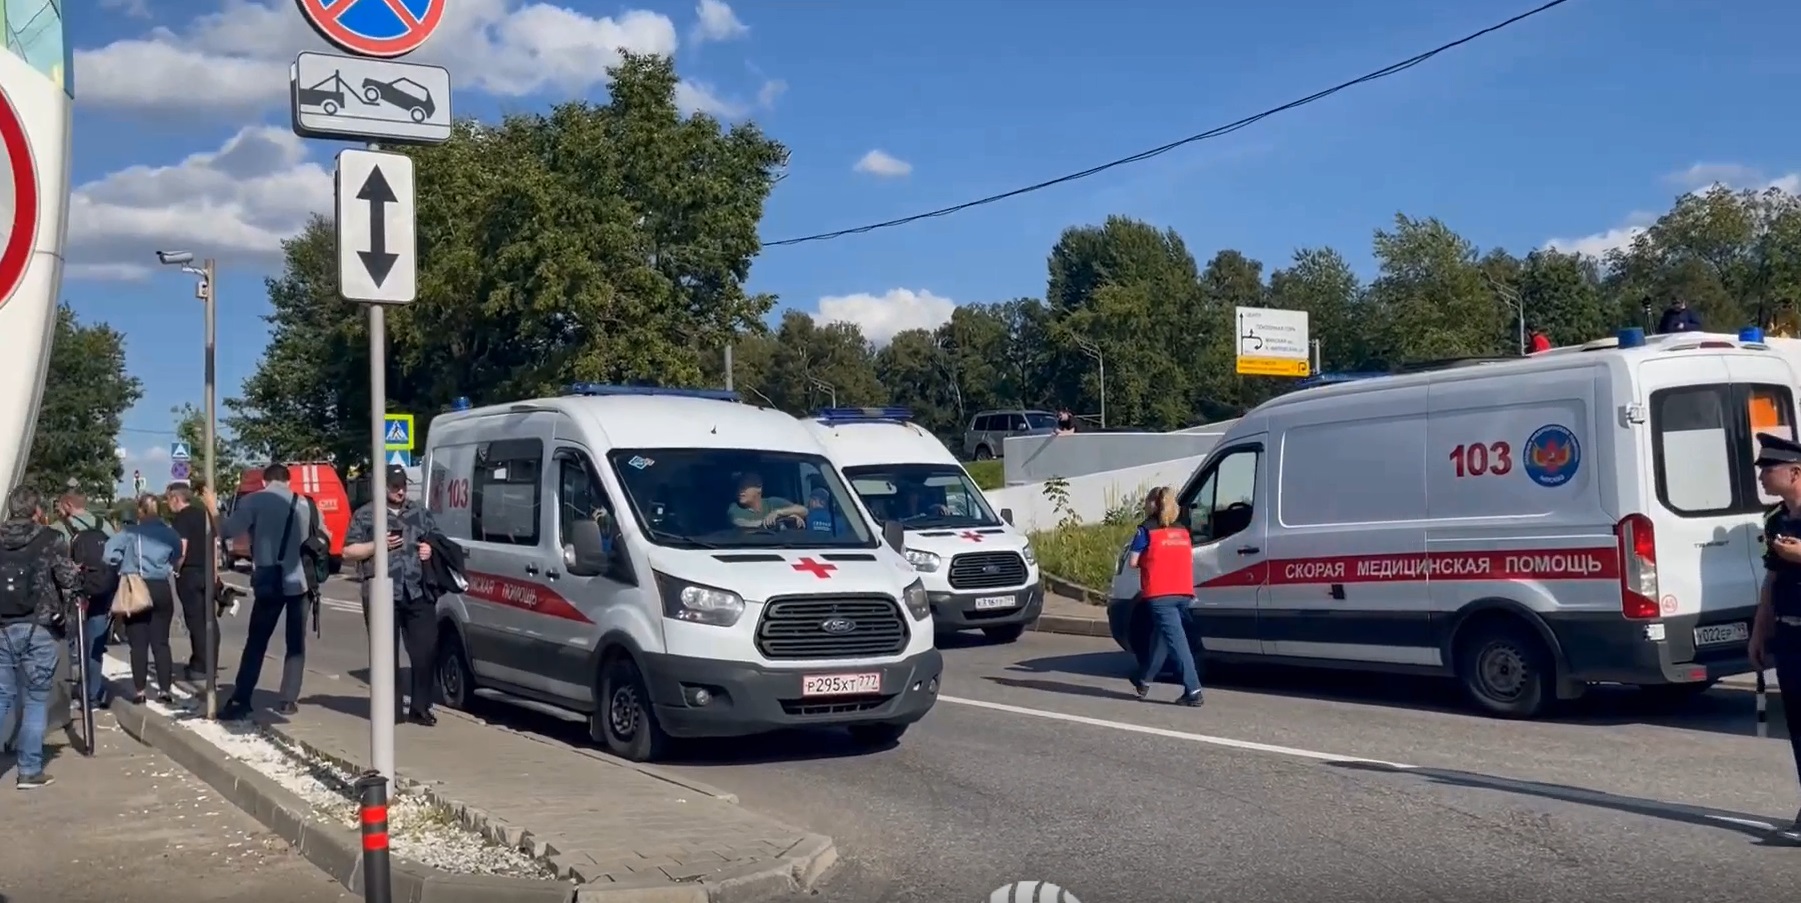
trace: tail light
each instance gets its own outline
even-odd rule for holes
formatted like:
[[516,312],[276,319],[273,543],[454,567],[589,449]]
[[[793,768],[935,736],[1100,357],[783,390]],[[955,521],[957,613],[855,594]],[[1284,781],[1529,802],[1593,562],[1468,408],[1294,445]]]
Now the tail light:
[[1655,531],[1652,521],[1643,514],[1632,514],[1620,520],[1615,528],[1621,562],[1621,606],[1624,617],[1638,620],[1659,618],[1659,589],[1657,573]]

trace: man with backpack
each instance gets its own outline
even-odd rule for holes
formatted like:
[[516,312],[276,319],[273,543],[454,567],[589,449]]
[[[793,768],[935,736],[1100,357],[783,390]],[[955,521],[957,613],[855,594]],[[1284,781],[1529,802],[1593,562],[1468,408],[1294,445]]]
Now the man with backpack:
[[44,771],[43,744],[49,700],[56,676],[60,642],[56,631],[66,625],[79,590],[79,574],[62,534],[44,525],[45,513],[40,494],[30,488],[18,487],[8,494],[0,530],[0,722],[5,722],[15,708],[20,711],[18,732],[14,745],[17,764],[17,787],[22,790],[44,787],[53,781]]
[[[71,669],[85,665],[87,704],[92,708],[104,708],[107,704],[106,682],[102,671],[111,623],[111,601],[118,582],[118,572],[105,562],[105,546],[113,531],[105,520],[87,511],[85,496],[70,491],[59,498],[57,504],[58,517],[56,527],[68,541],[70,557],[80,571],[81,630],[68,629]],[[79,648],[85,639],[87,649]]]

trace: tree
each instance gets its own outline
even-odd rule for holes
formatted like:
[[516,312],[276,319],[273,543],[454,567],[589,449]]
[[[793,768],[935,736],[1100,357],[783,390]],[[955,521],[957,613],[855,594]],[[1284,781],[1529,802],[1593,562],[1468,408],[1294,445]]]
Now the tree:
[[[190,403],[170,410],[175,419],[175,432],[177,439],[188,445],[191,455],[190,483],[196,487],[203,485],[210,451],[205,445],[205,413]],[[219,486],[232,487],[237,486],[244,465],[238,456],[234,444],[216,432],[215,439],[219,456],[216,475]]]
[[757,388],[778,407],[793,414],[804,414],[828,405],[851,406],[879,405],[887,402],[887,391],[876,374],[873,351],[855,324],[837,322],[821,325],[804,312],[786,311],[775,334],[767,377]]
[[127,372],[124,337],[105,323],[82,325],[67,303],[59,305],[43,394],[24,482],[45,492],[60,492],[71,484],[96,499],[112,499],[124,471],[116,450],[124,413],[143,396],[141,382]]
[[[677,77],[670,59],[628,54],[615,70],[608,103],[565,102],[544,115],[515,115],[492,127],[462,123],[448,144],[412,151],[418,179],[419,297],[389,314],[388,409],[428,417],[462,395],[478,404],[554,393],[575,381],[705,383],[718,349],[735,336],[757,332],[776,298],[745,293],[764,203],[787,161],[787,150],[750,124],[723,127],[705,114],[682,118],[675,104]],[[268,282],[273,336],[264,360],[231,405],[233,433],[258,456],[324,455],[348,465],[368,460],[367,336],[362,309],[337,301],[331,224],[317,219],[285,246],[284,272]]]
[[1477,265],[1477,248],[1437,219],[1416,220],[1397,213],[1392,231],[1377,230],[1373,247],[1381,275],[1371,284],[1364,312],[1371,331],[1368,342],[1375,357],[1393,364],[1458,357],[1487,356],[1505,353],[1512,319]]

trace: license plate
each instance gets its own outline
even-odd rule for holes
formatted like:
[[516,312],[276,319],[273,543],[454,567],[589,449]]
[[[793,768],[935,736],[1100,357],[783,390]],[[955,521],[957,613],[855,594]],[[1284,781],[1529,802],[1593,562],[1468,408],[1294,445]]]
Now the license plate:
[[882,674],[878,672],[872,673],[817,675],[803,675],[802,695],[807,697],[870,694],[880,693],[882,688]]
[[1728,624],[1703,626],[1694,629],[1694,639],[1697,646],[1713,645],[1748,641],[1749,633],[1748,625],[1742,622]]
[[974,600],[974,606],[977,611],[999,609],[1015,607],[1018,603],[1016,595],[979,597]]

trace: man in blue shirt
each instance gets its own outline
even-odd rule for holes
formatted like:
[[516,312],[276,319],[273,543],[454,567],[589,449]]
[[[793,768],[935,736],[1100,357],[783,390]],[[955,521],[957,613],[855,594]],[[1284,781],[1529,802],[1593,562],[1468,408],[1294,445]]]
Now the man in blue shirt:
[[[220,720],[241,720],[251,715],[253,694],[277,623],[285,620],[285,653],[277,714],[294,715],[304,673],[307,585],[300,546],[310,536],[317,517],[311,501],[291,490],[289,468],[276,462],[263,469],[264,489],[242,499],[220,526],[220,534],[228,539],[249,536],[253,563],[252,581],[253,602],[243,654],[231,698],[219,713]],[[202,496],[209,511],[217,513],[217,501],[209,486]]]

